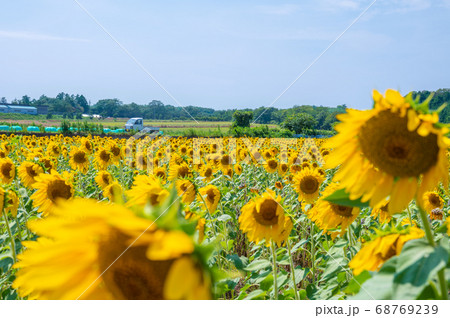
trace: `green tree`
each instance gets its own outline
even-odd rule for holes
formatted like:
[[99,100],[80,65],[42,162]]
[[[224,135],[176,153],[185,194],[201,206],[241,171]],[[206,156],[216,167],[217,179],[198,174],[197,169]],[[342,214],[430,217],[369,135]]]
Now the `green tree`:
[[249,111],[235,111],[233,114],[233,126],[237,127],[241,127],[245,128],[246,127],[250,127],[250,123],[253,117],[253,112]]
[[295,114],[288,117],[281,125],[284,128],[294,132],[297,134],[300,134],[312,129],[316,126],[317,122],[315,118],[311,115],[306,113],[298,113],[300,114]]

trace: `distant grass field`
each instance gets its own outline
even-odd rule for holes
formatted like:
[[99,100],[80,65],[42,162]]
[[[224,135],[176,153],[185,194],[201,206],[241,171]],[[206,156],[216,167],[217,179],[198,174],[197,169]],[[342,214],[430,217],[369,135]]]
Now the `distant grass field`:
[[[198,123],[193,120],[144,120],[144,126],[148,126],[159,127],[162,132],[166,135],[177,136],[224,136],[232,124],[231,122],[217,121],[199,121]],[[47,119],[45,115],[32,115],[10,114],[0,114],[0,123],[5,124],[32,125],[48,127],[59,127],[64,119],[60,116],[55,116],[51,119]],[[73,125],[82,122],[87,122],[90,124],[101,124],[105,128],[109,128],[113,129],[120,128],[124,128],[125,124],[128,120],[128,118],[115,118],[97,119],[83,118],[82,120],[70,119],[66,119]],[[277,125],[267,125],[271,128],[277,127]],[[252,127],[261,125],[255,123]]]

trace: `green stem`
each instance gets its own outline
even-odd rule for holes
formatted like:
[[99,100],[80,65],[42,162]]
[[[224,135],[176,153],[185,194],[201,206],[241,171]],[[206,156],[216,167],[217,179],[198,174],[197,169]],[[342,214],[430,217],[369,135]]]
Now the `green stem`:
[[314,222],[311,221],[311,230],[310,234],[311,238],[311,254],[312,262],[311,260],[312,274],[312,283],[315,284],[316,273],[315,266],[315,247],[314,232],[315,226]]
[[277,300],[278,300],[278,289],[277,274],[276,255],[276,247],[274,242],[272,239],[271,246],[272,251],[273,269],[273,291],[274,299]]
[[287,248],[289,253],[289,257],[291,272],[292,280],[294,288],[294,292],[295,298],[296,300],[300,300],[298,293],[296,280],[295,279],[295,269],[291,252],[291,247],[290,240],[288,237],[287,242]]
[[[436,243],[435,243],[432,230],[426,213],[424,209],[418,204],[417,205],[419,212],[423,225],[425,231],[426,237],[429,243],[432,247],[436,247]],[[438,273],[438,278],[441,291],[441,297],[444,301],[448,299],[448,292],[447,283],[445,277],[445,268],[442,268]]]
[[17,261],[16,254],[15,240],[13,236],[11,231],[6,213],[4,209],[2,207],[2,213],[6,224],[6,228],[11,241],[11,246],[13,257],[14,263],[18,262]]
[[408,215],[410,223],[410,226],[413,226],[412,219],[412,213],[411,213],[409,205],[408,204],[407,209]]

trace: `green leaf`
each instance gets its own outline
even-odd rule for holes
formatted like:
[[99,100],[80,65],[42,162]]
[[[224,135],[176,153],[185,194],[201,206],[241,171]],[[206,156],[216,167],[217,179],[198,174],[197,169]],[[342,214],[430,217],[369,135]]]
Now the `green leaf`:
[[347,299],[352,300],[381,300],[392,299],[393,278],[396,270],[397,257],[393,257],[386,261],[378,272],[373,277],[369,279],[363,284],[361,286],[360,292],[356,295]]
[[361,285],[367,280],[371,278],[371,276],[369,272],[367,271],[363,271],[362,273],[357,276],[353,277],[353,278],[349,283],[348,287],[346,288],[345,293],[351,294],[355,294],[359,292],[361,288]]
[[244,298],[244,300],[259,299],[263,299],[267,292],[260,289],[258,289],[253,291]]
[[246,257],[242,256],[240,258],[237,254],[233,254],[231,255],[227,255],[227,259],[233,262],[234,266],[238,269],[241,270],[245,269],[243,268],[248,265],[248,260]]
[[345,192],[345,189],[339,189],[329,196],[323,199],[325,200],[338,205],[353,207],[364,208],[369,207],[369,203],[367,202],[361,202],[361,200],[360,199],[352,200],[349,198],[349,194]]
[[258,260],[254,261],[246,267],[245,266],[244,270],[249,271],[256,271],[270,267],[271,267],[271,263],[267,260],[263,259],[262,260]]
[[427,243],[424,239],[419,240],[414,240],[407,242],[403,248],[402,252],[398,257],[396,272],[394,279],[394,286],[393,295],[394,299],[416,299],[437,273],[441,269],[445,267],[449,256],[446,250],[441,246],[433,247]]
[[227,214],[224,214],[220,216],[216,219],[219,221],[224,221],[222,222],[229,220],[233,218],[231,216]]

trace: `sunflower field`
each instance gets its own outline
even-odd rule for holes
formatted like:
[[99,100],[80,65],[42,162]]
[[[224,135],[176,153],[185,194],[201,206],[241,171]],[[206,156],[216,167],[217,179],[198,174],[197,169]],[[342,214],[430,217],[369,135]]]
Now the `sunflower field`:
[[337,134],[330,139],[203,138],[133,137],[126,139],[92,136],[68,136],[0,135],[0,204],[1,208],[0,251],[0,299],[276,299],[280,300],[343,299],[448,299],[450,276],[450,229],[448,184],[449,168],[449,128],[439,122],[438,112],[429,112],[428,101],[420,103],[409,96],[403,97],[396,91],[388,90],[384,96],[375,91],[373,109],[363,111],[350,109],[338,116]]

